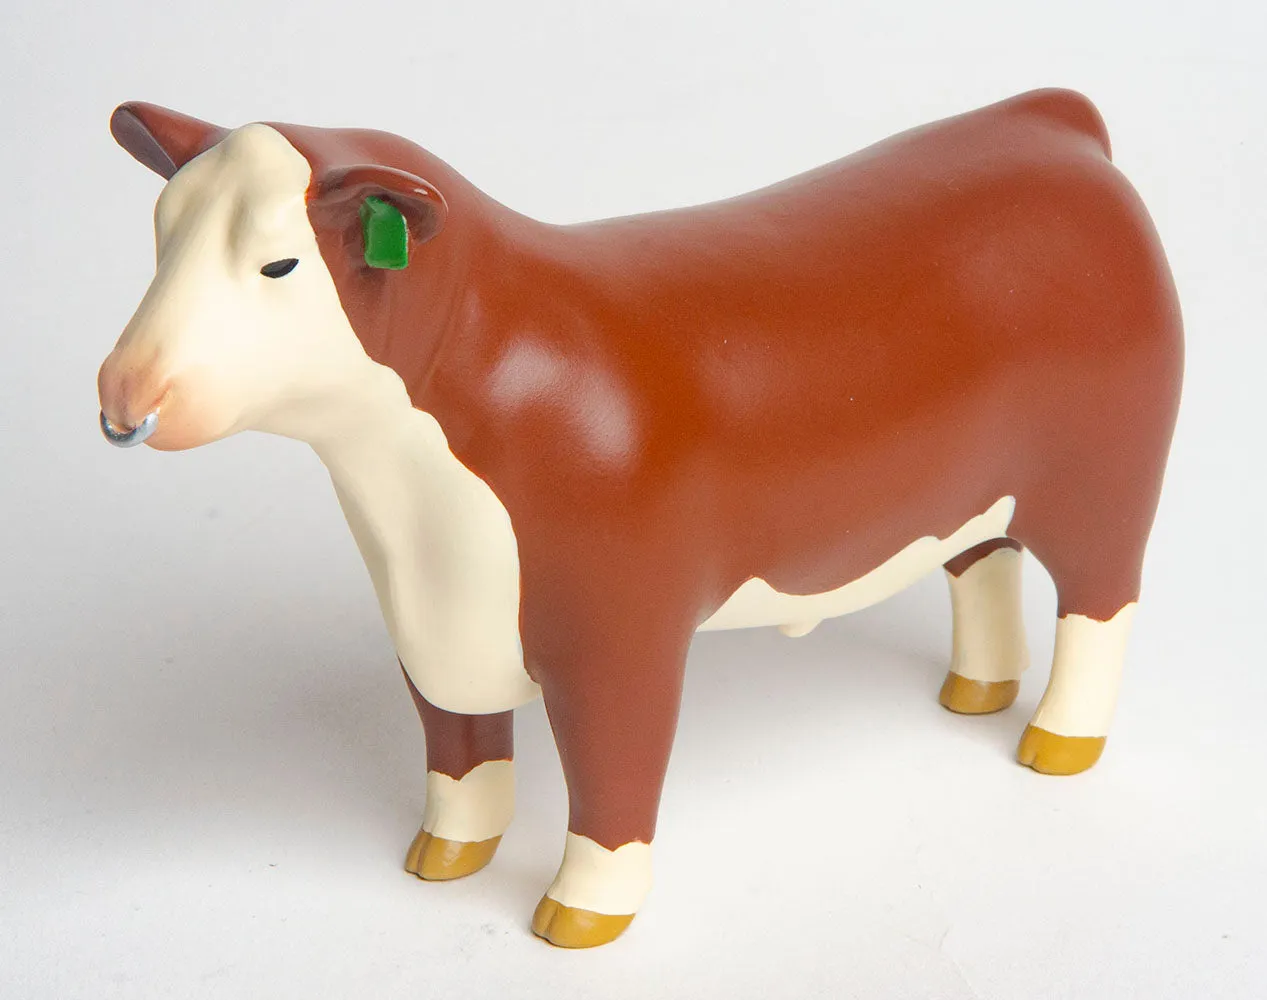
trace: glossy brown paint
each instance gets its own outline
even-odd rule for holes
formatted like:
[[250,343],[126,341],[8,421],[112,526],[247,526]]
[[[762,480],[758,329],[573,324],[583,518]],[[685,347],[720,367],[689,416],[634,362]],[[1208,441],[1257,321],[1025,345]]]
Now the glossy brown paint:
[[507,712],[478,715],[466,715],[448,712],[433,705],[422,696],[402,667],[403,674],[424,729],[427,747],[427,769],[459,779],[487,760],[513,760],[513,712]]
[[[946,536],[1005,495],[1018,502],[1008,536],[1031,549],[1055,578],[1060,610],[1106,620],[1135,597],[1178,404],[1182,359],[1179,306],[1158,238],[1137,194],[1111,164],[1103,122],[1082,96],[1044,90],[901,134],[837,162],[754,193],[701,207],[565,227],[534,222],[489,199],[440,160],[403,139],[382,133],[275,125],[313,165],[309,213],[350,322],[372,357],[400,372],[416,406],[436,416],[456,457],[488,483],[509,511],[520,549],[522,638],[528,670],[542,686],[570,789],[570,829],[609,847],[652,837],[691,633],[746,579],[759,576],[784,593],[820,593],[856,579],[922,535]],[[443,227],[415,247],[404,272],[365,268],[355,211],[329,179],[365,163],[423,178],[448,206]]]
[[999,538],[987,540],[966,550],[945,563],[944,567],[953,577],[959,577],[977,562],[999,549],[1008,548],[1018,552],[1023,550],[1023,546],[1011,538]]

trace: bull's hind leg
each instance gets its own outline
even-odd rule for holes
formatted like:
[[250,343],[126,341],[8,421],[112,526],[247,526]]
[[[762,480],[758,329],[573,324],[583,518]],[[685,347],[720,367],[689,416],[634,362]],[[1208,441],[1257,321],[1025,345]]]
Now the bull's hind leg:
[[951,666],[940,693],[940,704],[952,711],[965,714],[994,713],[1010,706],[1018,694],[1020,677],[1028,663],[1020,597],[1022,552],[1020,544],[1006,537],[983,542],[945,563],[951,593],[953,630]]
[[1088,769],[1098,760],[1104,748],[1121,681],[1128,635],[1137,603],[1131,601],[1106,620],[1069,612],[1058,619],[1052,669],[1048,687],[1023,735],[1018,750],[1018,761],[1042,773],[1068,775]]
[[447,712],[428,703],[405,675],[424,727],[427,757],[426,805],[422,824],[407,853],[405,869],[425,880],[449,880],[472,874],[489,864],[511,819],[514,806],[513,745],[513,712],[484,715],[464,715]]
[[[1048,686],[1019,744],[1018,761],[1042,773],[1067,775],[1084,771],[1097,762],[1104,748],[1122,677],[1127,641],[1139,594],[1144,549],[1152,519],[1160,476],[1153,467],[1119,461],[1109,469],[1081,469],[1081,480],[1067,474],[1063,491],[1047,490],[1028,505],[1019,502],[1012,530],[1047,568],[1054,582],[1058,600],[1058,618],[1052,667]],[[1091,485],[1091,495],[1083,495],[1076,484],[1080,481]],[[1118,489],[1105,498],[1105,483]]]

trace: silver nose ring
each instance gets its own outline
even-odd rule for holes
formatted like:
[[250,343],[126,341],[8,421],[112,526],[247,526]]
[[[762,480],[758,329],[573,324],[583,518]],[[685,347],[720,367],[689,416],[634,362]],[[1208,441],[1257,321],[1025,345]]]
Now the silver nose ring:
[[130,447],[138,445],[146,441],[156,429],[159,411],[155,410],[146,415],[140,423],[130,430],[122,430],[115,427],[102,411],[100,415],[100,424],[103,434],[109,442],[118,447]]

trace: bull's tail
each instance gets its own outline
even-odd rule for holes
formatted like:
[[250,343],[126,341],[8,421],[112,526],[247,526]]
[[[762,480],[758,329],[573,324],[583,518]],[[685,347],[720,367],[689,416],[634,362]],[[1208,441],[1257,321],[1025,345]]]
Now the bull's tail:
[[1051,88],[1028,92],[1008,101],[1018,108],[1063,124],[1096,143],[1106,158],[1111,160],[1111,147],[1109,135],[1103,119],[1098,110],[1088,98],[1077,92],[1066,89]]

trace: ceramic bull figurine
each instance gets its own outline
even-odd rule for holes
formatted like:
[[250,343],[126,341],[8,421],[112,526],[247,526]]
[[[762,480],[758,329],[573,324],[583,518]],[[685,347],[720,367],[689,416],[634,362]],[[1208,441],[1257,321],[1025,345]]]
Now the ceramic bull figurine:
[[156,208],[157,272],[100,375],[101,425],[112,442],[182,450],[252,427],[309,442],[324,463],[367,566],[426,731],[427,809],[405,866],[424,879],[456,879],[488,865],[512,817],[512,710],[543,696],[565,771],[571,812],[562,864],[531,921],[536,933],[562,947],[610,942],[630,923],[651,885],[651,847],[690,641],[697,631],[775,625],[791,636],[888,596],[940,565],[949,572],[954,650],[940,700],[956,713],[998,712],[1014,700],[1026,661],[1019,591],[1022,546],[1049,570],[1059,595],[1057,636],[1049,686],[1020,741],[1019,760],[1044,773],[1073,774],[1094,764],[1105,743],[1179,399],[1182,349],[1179,304],[1157,235],[1141,201],[1113,164],[1102,118],[1081,95],[1042,90],[907,132],[781,184],[705,206],[571,226],[544,225],[502,206],[413,142],[381,132],[256,123],[230,130],[148,104],[123,104],[112,116],[112,134],[135,158],[167,179]]

